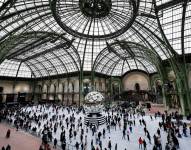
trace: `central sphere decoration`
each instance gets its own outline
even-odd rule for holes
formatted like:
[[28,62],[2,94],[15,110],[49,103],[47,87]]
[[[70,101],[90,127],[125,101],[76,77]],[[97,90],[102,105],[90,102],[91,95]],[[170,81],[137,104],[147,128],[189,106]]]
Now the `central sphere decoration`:
[[79,6],[81,11],[85,16],[94,18],[98,18],[107,17],[105,16],[109,15],[112,5],[111,0],[79,0]]
[[93,91],[89,93],[85,96],[85,101],[84,108],[86,112],[86,115],[84,119],[86,125],[100,125],[104,124],[106,120],[105,121],[105,117],[102,113],[103,109],[104,108],[102,104],[104,99],[103,95],[101,93],[94,91]]
[[89,93],[85,96],[85,102],[88,103],[93,103],[94,104],[102,102],[104,99],[103,95],[100,93],[96,91],[93,91]]
[[60,27],[68,33],[76,37],[84,39],[88,38],[89,39],[109,39],[117,37],[127,31],[131,26],[135,20],[138,8],[137,7],[139,6],[135,0],[121,0],[119,1],[105,0],[51,0],[51,6],[53,15]]
[[102,111],[103,107],[102,103],[104,99],[103,95],[100,93],[96,91],[93,91],[89,93],[85,96],[85,102],[84,106],[85,110],[89,113],[97,113],[101,111]]

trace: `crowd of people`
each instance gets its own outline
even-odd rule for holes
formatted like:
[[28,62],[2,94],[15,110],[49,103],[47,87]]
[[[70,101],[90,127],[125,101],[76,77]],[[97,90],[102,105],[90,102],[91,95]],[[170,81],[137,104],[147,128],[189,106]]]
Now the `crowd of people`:
[[[5,121],[16,128],[16,130],[24,130],[36,135],[42,138],[42,143],[39,148],[39,150],[51,150],[50,144],[53,144],[53,149],[61,148],[63,150],[72,149],[81,150],[125,150],[129,149],[128,146],[132,142],[137,143],[137,149],[141,149],[145,150],[151,148],[151,144],[153,150],[162,150],[164,146],[166,150],[176,150],[180,148],[179,139],[183,136],[189,138],[191,135],[191,127],[188,127],[187,123],[181,123],[180,116],[177,112],[169,114],[167,113],[161,114],[160,112],[150,115],[143,113],[141,113],[135,109],[122,109],[121,107],[117,107],[114,109],[106,109],[103,113],[106,117],[106,121],[105,125],[100,126],[97,124],[84,124],[83,115],[84,117],[85,113],[83,107],[78,108],[76,107],[65,107],[61,105],[53,105],[47,104],[45,105],[27,106],[23,107],[17,106],[18,107],[5,108],[0,111],[0,119]],[[158,121],[158,127],[154,135],[151,135],[149,123],[156,120]],[[141,128],[141,133],[138,139],[133,138],[137,133],[134,132],[135,127]],[[162,141],[161,132],[166,135],[166,146]],[[122,140],[125,143],[122,149],[118,141]],[[116,133],[118,142],[114,139]],[[6,149],[4,147],[2,150]]]

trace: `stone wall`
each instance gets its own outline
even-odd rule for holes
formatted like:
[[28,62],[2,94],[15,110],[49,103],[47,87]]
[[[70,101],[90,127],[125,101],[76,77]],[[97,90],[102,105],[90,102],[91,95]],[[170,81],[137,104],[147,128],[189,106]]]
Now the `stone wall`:
[[32,88],[30,82],[24,81],[16,81],[18,82],[4,80],[0,80],[0,87],[3,87],[3,94],[2,92],[3,96],[3,101],[7,100],[6,99],[6,94],[19,93],[19,92],[21,93],[25,93],[23,92],[27,93],[31,93],[32,92]]
[[130,90],[135,90],[135,84],[138,83],[139,83],[141,91],[142,90],[149,90],[150,88],[150,83],[149,76],[147,74],[140,72],[130,72],[132,73],[127,73],[129,74],[125,75],[122,81],[123,87],[125,91]]
[[[32,87],[31,82],[23,81],[19,81],[15,82],[15,87],[13,92],[14,81],[0,81],[0,87],[3,87],[4,89],[3,93],[11,93],[15,92],[16,93],[21,92],[32,93],[34,89],[35,97],[35,100],[41,100],[39,99],[50,100],[59,100],[66,104],[72,104],[72,102],[78,104],[80,95],[79,94],[80,89],[79,84],[79,77],[71,77],[67,78],[63,78],[48,80],[41,80],[36,82],[34,88]],[[119,92],[125,90],[134,90],[135,84],[139,83],[141,90],[146,90],[150,89],[150,82],[149,77],[146,73],[135,71],[137,72],[131,72],[125,75],[122,80],[119,78],[111,78],[95,77],[94,82],[94,90],[100,92],[106,97],[112,94],[112,85],[109,84],[113,84],[115,85],[117,83],[119,87]],[[88,82],[88,84],[91,88],[91,77],[89,76],[84,76],[83,84],[84,82],[84,84]],[[80,99],[83,99],[83,94],[82,92],[82,98]],[[5,99],[7,97],[4,97],[4,101]],[[83,88],[82,86],[82,90],[83,92]]]

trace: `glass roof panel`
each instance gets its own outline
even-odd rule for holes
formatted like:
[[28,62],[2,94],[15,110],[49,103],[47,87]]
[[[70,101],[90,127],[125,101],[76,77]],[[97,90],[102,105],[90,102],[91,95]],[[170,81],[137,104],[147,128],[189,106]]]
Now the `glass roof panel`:
[[29,78],[33,77],[32,74],[32,73],[29,67],[26,67],[28,66],[24,63],[22,63],[18,72],[18,77]]
[[191,53],[191,31],[190,33],[191,27],[191,2],[189,2],[187,6],[186,12],[185,25],[184,35],[184,39],[185,53]]
[[0,76],[4,76],[15,77],[17,76],[18,77],[31,78],[32,77],[30,69],[23,63],[22,63],[20,67],[20,62],[18,62],[11,60],[5,60],[1,63],[0,68]]
[[[23,62],[19,68],[29,73],[23,74],[15,68],[8,71],[10,73],[1,73],[2,75],[15,76],[18,71],[18,76],[31,76],[31,70],[34,77],[48,76],[78,71],[82,64],[83,71],[91,71],[94,65],[98,71],[108,74],[117,74],[119,69],[121,74],[128,70],[137,69],[145,70],[148,72],[154,72],[157,70],[151,60],[144,60],[149,55],[138,49],[131,47],[136,56],[135,60],[127,51],[119,49],[115,55],[102,51],[107,48],[106,42],[111,43],[118,41],[129,41],[134,43],[138,43],[147,48],[163,60],[168,58],[173,55],[167,48],[168,42],[177,54],[182,54],[181,43],[182,13],[183,11],[182,2],[170,0],[156,0],[156,5],[159,9],[159,20],[165,35],[169,41],[165,41],[159,27],[160,27],[155,14],[154,0],[140,0],[138,12],[136,12],[137,1],[120,0],[114,1],[108,0],[104,5],[104,9],[100,8],[100,13],[90,7],[83,5],[86,1],[57,0],[53,1],[45,0],[25,0],[13,1],[1,0],[0,5],[1,9],[0,14],[0,45],[2,58],[6,59],[18,67],[21,61]],[[191,43],[191,20],[191,2],[188,1],[186,12],[184,36],[184,41],[185,53],[191,53],[190,47]],[[66,42],[70,42],[73,38],[73,47],[68,49],[55,47]],[[61,34],[63,39],[53,40]],[[119,64],[115,65],[115,62],[119,61],[120,57],[123,57]],[[5,65],[5,60],[0,66],[2,69]],[[121,61],[128,56],[127,61]],[[162,8],[166,3],[170,4]],[[38,34],[28,34],[31,33],[38,32]],[[141,60],[145,63],[142,66]]]
[[180,4],[169,8],[162,11],[162,17],[160,18],[163,29],[164,32],[170,43],[174,49],[178,54],[181,54],[181,31],[182,15],[182,11],[183,9],[182,4]]
[[[108,45],[110,46],[106,48],[100,52],[95,61],[94,69],[96,72],[103,73],[109,75],[120,76],[124,74],[128,71],[135,70],[142,70],[148,73],[152,73],[156,72],[156,68],[151,61],[157,61],[156,58],[157,54],[153,55],[151,51],[146,49],[144,51],[144,47],[135,43],[120,41],[122,42],[117,42]],[[144,53],[141,52],[145,51],[144,52]]]

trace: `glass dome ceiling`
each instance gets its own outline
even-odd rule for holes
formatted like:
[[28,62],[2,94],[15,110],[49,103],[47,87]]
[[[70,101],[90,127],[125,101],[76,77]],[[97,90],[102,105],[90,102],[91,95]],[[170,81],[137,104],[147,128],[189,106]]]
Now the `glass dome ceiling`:
[[[142,45],[136,43],[123,41],[117,41],[111,44],[107,43],[107,47],[100,52],[95,61],[94,66],[94,71],[109,75],[117,76],[121,76],[127,72],[127,71],[136,70],[142,70],[149,74],[149,73],[153,73],[156,72],[156,68],[154,64],[157,60],[157,54],[151,51]],[[155,60],[155,62],[152,61]]]
[[[190,47],[191,43],[191,25],[191,3],[189,0],[186,4],[185,20],[183,26],[183,0],[95,0],[26,0],[0,0],[0,67],[0,76],[26,77],[35,78],[56,75],[79,71],[94,71],[110,75],[121,75],[130,70],[137,69],[145,71],[149,73],[157,72],[157,67],[153,60],[155,57],[149,57],[148,53],[145,54],[145,49],[149,50],[162,60],[167,59],[176,55],[191,53]],[[132,52],[135,56],[128,57],[129,51],[119,50],[123,49],[118,44],[124,41],[127,42]],[[182,27],[184,27],[184,53],[181,47],[182,37]],[[113,47],[114,51],[109,51],[107,47]],[[115,41],[120,41],[117,45]]]

